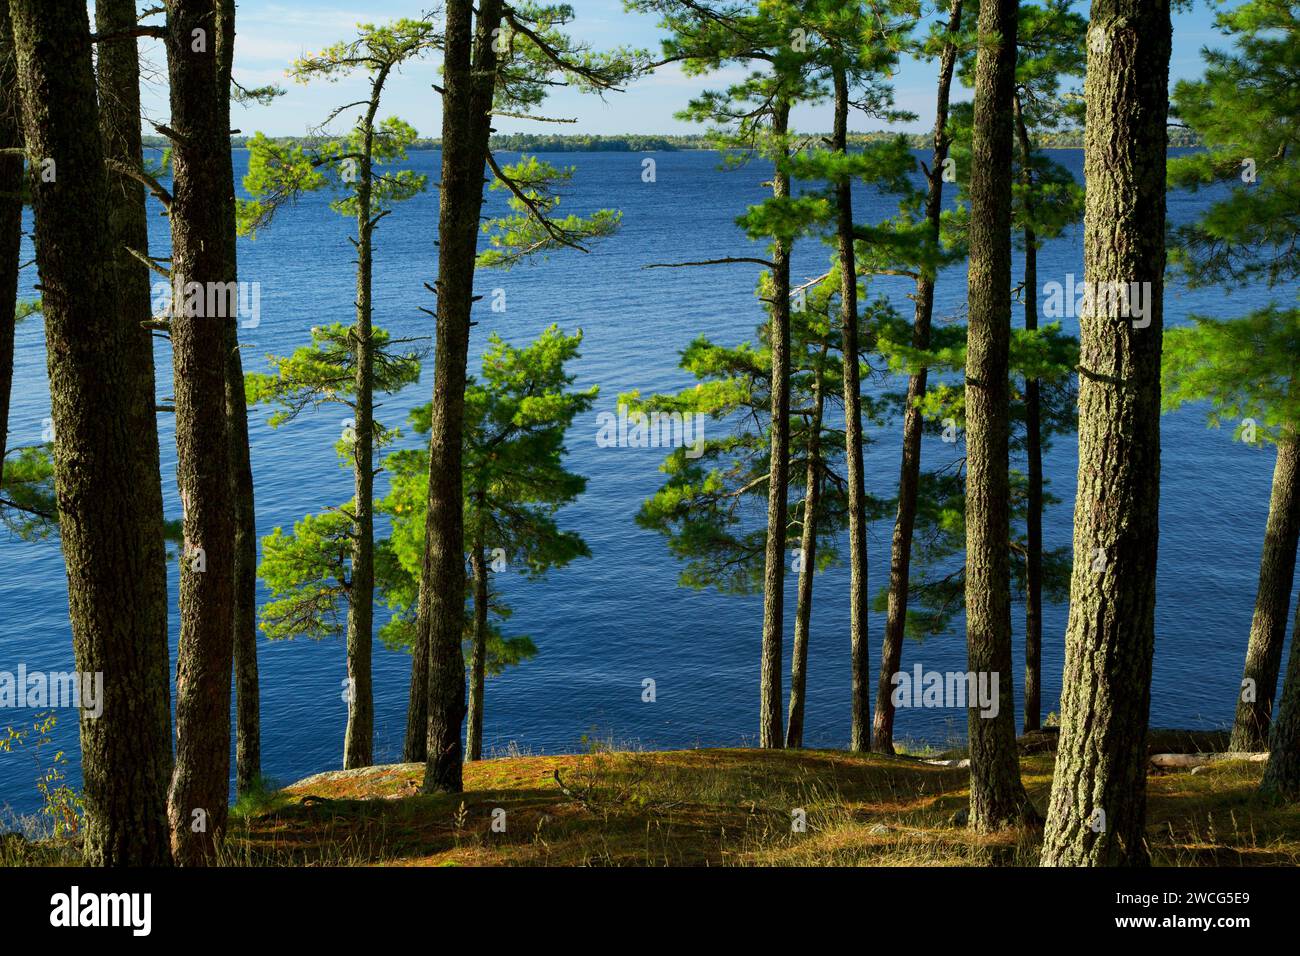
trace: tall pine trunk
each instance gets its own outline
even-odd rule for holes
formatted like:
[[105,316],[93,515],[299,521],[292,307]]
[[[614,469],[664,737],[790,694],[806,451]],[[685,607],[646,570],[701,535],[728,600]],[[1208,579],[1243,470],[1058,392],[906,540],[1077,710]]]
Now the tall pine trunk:
[[1085,174],[1085,282],[1150,283],[1149,312],[1145,319],[1124,318],[1114,304],[1088,309],[1080,317],[1079,456],[1070,605],[1061,711],[1061,730],[1042,852],[1043,865],[1145,865],[1146,748],[1154,635],[1160,455],[1159,433],[1165,218],[1167,88],[1171,33],[1168,0],[1094,0],[1087,39]]
[[[926,392],[927,370],[923,367],[909,376],[903,427],[903,445],[897,516],[892,538],[887,613],[873,727],[872,750],[883,753],[894,753],[893,734],[895,711],[892,698],[893,677],[900,669],[909,593],[911,548],[917,511],[923,416],[918,406]],[[956,59],[956,36],[960,28],[962,0],[952,0],[947,31],[948,40],[941,54],[931,164],[928,173],[925,211],[926,235],[936,249],[939,242],[943,187],[943,168],[948,155],[949,139],[946,129],[951,85]],[[917,350],[929,348],[934,298],[935,268],[924,265],[917,278],[912,343]]]
[[214,308],[212,291],[228,281],[229,260],[226,207],[230,145],[223,104],[228,95],[219,82],[215,0],[169,0],[167,44],[173,137],[174,197],[171,209],[173,306],[171,315],[179,486],[184,512],[184,542],[180,583],[181,628],[177,666],[176,765],[168,801],[173,851],[179,864],[213,863],[227,819],[230,758],[230,697],[235,614],[236,518],[227,417],[227,363],[231,337],[228,321]]
[[[1026,608],[1024,719],[1023,728],[1026,733],[1040,729],[1041,707],[1042,575],[1042,529],[1043,483],[1040,380],[1028,377],[1025,383],[1028,481],[1026,527]],[[1037,297],[1037,238],[1031,224],[1022,230],[1025,249],[1023,295],[1025,329],[1032,332],[1038,328]],[[1017,91],[1014,102],[1016,128],[1021,157],[1021,178],[1027,190],[1025,200],[1027,218],[1032,222],[1032,209],[1029,192],[1032,188],[1032,148],[1024,119],[1021,98]]]
[[344,748],[344,767],[350,769],[373,764],[373,741],[372,636],[374,605],[374,406],[374,355],[372,321],[373,235],[372,204],[374,120],[387,71],[385,67],[374,77],[370,102],[361,124],[363,160],[357,185],[357,224],[356,325],[353,331],[355,412],[353,453],[354,475],[354,509],[351,588],[346,638],[350,701]]
[[[1269,755],[1260,789],[1262,794],[1275,799],[1293,802],[1300,801],[1300,642],[1293,635],[1281,700],[1270,730]],[[1300,633],[1300,605],[1297,606],[1295,633]]]
[[[771,359],[771,426],[760,682],[760,710],[759,747],[779,749],[783,746],[781,676],[783,640],[786,527],[788,515],[790,335],[790,243],[782,238],[774,242],[769,332]],[[789,101],[779,96],[773,108],[772,131],[782,155],[786,150],[783,140],[787,132],[790,108]],[[773,195],[778,198],[789,196],[791,178],[777,163],[772,182]]]
[[[23,159],[19,154],[6,154],[5,150],[21,149],[22,143],[19,97],[13,94],[0,103],[0,474],[7,449],[7,428],[12,385],[19,258],[21,252]],[[16,65],[10,16],[7,2],[0,2],[0,89],[17,90]]]
[[482,760],[483,715],[488,628],[489,588],[483,542],[477,541],[470,553],[473,593],[473,637],[470,667],[468,716],[467,721],[467,743],[468,759],[472,761]]
[[462,468],[463,414],[475,262],[496,68],[493,32],[500,27],[502,0],[481,0],[476,29],[470,0],[448,0],[446,11],[437,309],[431,430],[429,498],[418,617],[418,640],[426,642],[428,667],[426,792],[460,792],[462,788],[461,725],[466,711],[466,685],[462,644],[465,574]]
[[[231,460],[232,491],[235,521],[235,591],[233,647],[236,699],[236,791],[241,794],[250,791],[260,774],[260,696],[257,657],[257,543],[254,493],[243,370],[238,338],[239,319],[231,318],[227,322],[225,401]],[[235,0],[217,0],[218,86],[222,129],[230,131],[230,99],[235,30]],[[226,246],[226,282],[238,280],[235,190],[232,161],[222,163],[224,231]]]
[[1247,650],[1242,691],[1239,695],[1230,749],[1239,752],[1255,752],[1267,749],[1270,723],[1285,639],[1296,560],[1297,543],[1300,538],[1300,439],[1293,428],[1286,430],[1278,445],[1255,607]]
[[[428,641],[417,634],[411,652],[411,665],[408,698],[407,720],[403,748],[403,762],[425,762],[427,758],[428,714]],[[423,602],[422,598],[417,600],[417,621],[420,606]]]
[[98,717],[83,708],[80,717],[86,860],[93,865],[165,865],[169,863],[166,793],[170,765],[166,572],[161,503],[147,489],[158,486],[154,394],[144,388],[146,363],[141,329],[125,321],[114,261],[115,221],[111,213],[86,5],[78,0],[15,0],[11,6],[26,148],[31,162],[36,248],[43,302],[54,430],[54,461],[62,549],[66,565],[74,653],[79,673],[103,677],[102,711]]
[[965,593],[969,671],[999,680],[996,712],[986,717],[976,702],[967,709],[971,770],[970,825],[976,832],[989,832],[1020,821],[1028,803],[1019,775],[1012,679],[1009,555],[1009,383],[1012,163],[1012,104],[1016,55],[1017,4],[1012,0],[986,0],[981,4],[978,28],[980,40],[976,70],[970,192],[971,200],[968,287],[969,317],[965,396],[967,453]]
[[803,748],[803,739],[808,647],[816,564],[817,534],[820,503],[822,460],[820,443],[823,417],[824,399],[821,362],[828,351],[823,347],[814,375],[813,411],[808,424],[809,434],[806,446],[807,461],[801,535],[800,562],[792,657],[791,684],[785,744],[786,748]]
[[[841,283],[840,293],[845,421],[847,502],[849,525],[850,574],[849,619],[851,671],[851,707],[850,750],[864,751],[870,748],[870,659],[868,633],[868,550],[860,385],[859,322],[857,303],[857,278],[854,246],[851,180],[844,176],[835,184],[837,248]],[[844,68],[837,64],[833,69],[834,103],[833,150],[847,154],[848,83]]]

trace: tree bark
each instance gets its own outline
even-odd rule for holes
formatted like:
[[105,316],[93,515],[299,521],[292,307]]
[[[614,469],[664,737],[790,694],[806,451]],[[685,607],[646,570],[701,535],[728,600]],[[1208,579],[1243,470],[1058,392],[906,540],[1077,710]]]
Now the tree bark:
[[[1293,635],[1281,700],[1270,730],[1269,755],[1260,789],[1262,794],[1274,799],[1292,802],[1300,801],[1300,643]],[[1300,634],[1300,605],[1297,605],[1295,632]]]
[[[787,495],[789,463],[790,293],[790,244],[779,238],[774,244],[769,332],[772,369],[770,406],[771,412],[770,468],[765,557],[763,621],[761,657],[759,747],[779,749],[783,746],[781,703],[785,552],[788,509]],[[787,133],[790,102],[779,96],[773,108],[772,133],[779,142]],[[790,178],[778,165],[773,174],[773,195],[778,198],[790,195]],[[784,154],[786,148],[783,143],[779,148]]]
[[1009,535],[1009,390],[1008,375],[1011,299],[1012,103],[1016,54],[1017,4],[1011,0],[986,0],[980,8],[971,173],[970,253],[968,279],[969,320],[965,394],[967,423],[966,570],[965,593],[969,671],[999,676],[997,713],[984,717],[977,704],[967,709],[971,766],[970,827],[978,832],[990,832],[1022,820],[1028,802],[1019,775],[1011,665],[1010,581],[1007,543]]
[[809,433],[806,449],[807,458],[800,555],[801,563],[798,586],[792,659],[791,686],[785,744],[786,748],[803,748],[803,739],[808,645],[816,563],[818,522],[820,503],[822,462],[820,445],[824,404],[821,363],[828,350],[823,346],[814,375],[814,404],[808,425]]
[[[235,594],[233,644],[236,698],[236,793],[244,794],[253,788],[260,773],[260,697],[257,658],[257,544],[256,521],[243,367],[238,338],[239,318],[230,317],[227,322],[225,405],[229,431],[235,525]],[[216,0],[219,88],[222,129],[230,130],[230,97],[235,31],[235,3],[231,0]],[[226,282],[238,281],[235,189],[232,163],[228,158],[222,165],[226,250]]]
[[74,654],[79,672],[103,677],[102,713],[81,710],[80,727],[86,824],[83,852],[91,865],[163,866],[170,862],[165,794],[170,766],[166,572],[161,507],[148,490],[160,481],[147,434],[156,434],[153,393],[145,394],[141,330],[124,321],[114,259],[115,220],[111,217],[86,5],[78,0],[16,0],[11,5],[26,147],[32,170],[36,249],[43,298],[54,432],[54,462],[62,548],[66,565]]
[[473,580],[473,642],[470,669],[467,739],[468,759],[472,761],[482,760],[483,714],[488,627],[489,589],[483,542],[477,542],[469,555]]
[[167,43],[173,136],[174,196],[171,210],[173,307],[171,319],[178,456],[178,482],[184,510],[184,546],[180,583],[181,630],[177,665],[176,762],[169,798],[173,854],[182,866],[214,862],[227,819],[230,767],[230,697],[235,616],[236,514],[226,402],[230,337],[227,318],[211,308],[209,293],[228,281],[229,257],[226,208],[230,147],[224,108],[229,92],[221,87],[216,38],[217,5],[213,0],[169,0]]
[[[21,120],[18,95],[12,95],[0,104],[0,476],[7,451],[7,430],[12,386],[19,264],[22,235],[22,204],[23,160],[20,154],[5,154],[3,150],[22,148]],[[0,89],[17,90],[16,64],[12,29],[7,2],[0,2]]]
[[[1040,381],[1034,377],[1025,381],[1028,480],[1026,528],[1026,617],[1024,715],[1023,728],[1025,733],[1040,729],[1041,711],[1042,546],[1043,475],[1041,433],[1041,408]],[[1035,230],[1028,223],[1022,231],[1025,249],[1023,295],[1025,329],[1031,331],[1038,329],[1037,298],[1037,243]],[[1018,91],[1014,100],[1016,129],[1021,156],[1022,183],[1032,188],[1032,148],[1024,119],[1021,99]],[[1031,202],[1027,193],[1025,199],[1027,218],[1032,218]]]
[[[422,638],[417,634],[412,647],[407,719],[403,751],[403,762],[425,762],[427,758],[428,718],[428,637]],[[417,600],[417,621],[420,606],[424,603],[422,597]]]
[[471,43],[472,7],[469,0],[448,0],[446,12],[437,310],[431,426],[429,501],[423,562],[418,640],[428,642],[428,736],[425,792],[460,792],[462,788],[461,724],[466,713],[466,684],[462,646],[465,573],[462,468],[463,413],[475,261],[496,69],[492,32],[500,26],[502,0],[482,0]]
[[[1267,749],[1270,723],[1285,639],[1296,560],[1297,543],[1300,538],[1300,440],[1294,429],[1287,429],[1278,447],[1255,606],[1249,639],[1243,679],[1243,692],[1239,693],[1230,751],[1252,752]],[[1244,692],[1246,680],[1252,682],[1254,699],[1248,701]]]
[[1087,38],[1085,177],[1088,185],[1085,210],[1085,282],[1150,283],[1150,313],[1141,321],[1123,317],[1115,306],[1086,309],[1080,318],[1079,461],[1070,606],[1061,710],[1062,722],[1042,855],[1043,865],[1145,865],[1149,859],[1145,838],[1146,752],[1154,630],[1159,491],[1159,433],[1165,218],[1167,87],[1171,34],[1168,0],[1094,0]]
[[[909,592],[911,549],[917,509],[923,423],[919,403],[925,398],[928,371],[922,368],[909,376],[906,407],[904,412],[902,461],[900,473],[898,510],[892,539],[886,625],[877,691],[872,750],[882,753],[894,753],[893,732],[895,713],[892,697],[892,677],[900,669]],[[928,173],[925,219],[929,241],[938,248],[943,187],[943,169],[950,143],[946,129],[951,85],[957,54],[955,38],[960,29],[962,0],[952,0],[947,28],[948,40],[941,54],[931,166]],[[934,298],[935,268],[923,267],[917,277],[912,345],[919,350],[929,348]]]
[[373,126],[388,68],[384,66],[375,76],[368,108],[360,125],[363,132],[363,157],[357,185],[357,223],[356,326],[353,332],[355,371],[354,507],[352,571],[347,634],[347,662],[351,696],[344,748],[344,769],[368,766],[373,763],[373,740],[372,637],[374,602],[374,522],[373,511],[374,483],[374,356],[372,322],[372,276],[373,260],[372,181]]
[[[845,176],[835,184],[837,246],[841,283],[840,291],[845,422],[847,501],[849,524],[850,575],[849,618],[851,670],[851,707],[850,750],[860,752],[870,748],[870,699],[868,553],[861,408],[857,278],[854,247],[851,181]],[[834,110],[832,149],[847,155],[848,84],[844,67],[837,65],[833,68]]]

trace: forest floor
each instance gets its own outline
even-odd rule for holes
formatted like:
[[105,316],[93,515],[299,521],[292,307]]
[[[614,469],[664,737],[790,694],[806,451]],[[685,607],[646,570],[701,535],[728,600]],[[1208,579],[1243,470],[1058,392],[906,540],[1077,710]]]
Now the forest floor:
[[[811,750],[705,749],[661,752],[598,751],[576,755],[507,757],[466,764],[463,795],[421,795],[422,764],[401,764],[319,775],[237,808],[228,845],[233,865],[735,865],[1036,865],[1039,834],[1030,828],[981,838],[962,825],[968,801],[969,769],[930,764],[916,758]],[[1200,769],[1156,772],[1149,777],[1148,834],[1155,865],[1300,865],[1300,807],[1269,806],[1254,795],[1264,764],[1227,760]],[[1033,803],[1044,813],[1054,766],[1050,740],[1022,737],[1022,777]],[[1150,752],[1225,749],[1203,735],[1155,731]],[[807,826],[799,833],[791,823],[802,809]]]
[[[743,866],[891,865],[1036,865],[1040,832],[1030,828],[979,837],[963,826],[968,799],[969,769],[928,763],[916,755],[887,756],[818,750],[703,749],[676,751],[620,751],[597,747],[584,754],[504,757],[466,764],[462,795],[420,794],[423,764],[399,764],[330,772],[241,800],[231,815],[225,861],[228,865],[281,866],[373,865],[404,866],[736,865]],[[1156,866],[1295,866],[1300,864],[1300,806],[1270,806],[1255,795],[1264,764],[1232,760],[1191,770],[1150,771],[1147,833]],[[1044,813],[1052,777],[1054,736],[1048,733],[1021,738],[1021,776],[1035,806]],[[8,845],[0,837],[0,864],[75,863],[74,847],[43,842]],[[1226,735],[1153,730],[1149,752],[1225,751]],[[923,757],[955,759],[965,755],[950,751]],[[802,810],[803,830],[793,825]]]

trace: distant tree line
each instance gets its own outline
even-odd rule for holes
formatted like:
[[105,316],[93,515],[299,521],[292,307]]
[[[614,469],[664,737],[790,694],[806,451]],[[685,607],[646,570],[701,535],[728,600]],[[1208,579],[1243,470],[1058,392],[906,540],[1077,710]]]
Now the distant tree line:
[[[492,135],[490,145],[493,150],[508,152],[627,152],[705,150],[715,148],[708,134],[624,134],[620,135],[507,133]],[[1082,149],[1084,144],[1084,132],[1080,127],[1043,132],[1039,137],[1038,148],[1055,149]],[[899,134],[885,131],[847,133],[847,143],[851,147],[897,140]],[[1202,145],[1195,130],[1173,127],[1168,132],[1168,146],[1181,148]],[[330,137],[269,137],[278,144],[311,148],[327,142]],[[933,133],[901,134],[911,149],[929,149],[932,145]],[[419,137],[410,142],[410,150],[441,149],[441,138]],[[164,148],[168,145],[164,136],[144,136],[144,147]],[[234,148],[249,148],[252,136],[235,136],[230,140]]]

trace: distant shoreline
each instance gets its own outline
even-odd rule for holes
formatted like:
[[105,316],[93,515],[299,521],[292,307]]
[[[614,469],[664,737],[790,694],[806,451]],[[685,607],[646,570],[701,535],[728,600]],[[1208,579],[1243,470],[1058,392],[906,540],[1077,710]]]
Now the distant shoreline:
[[[494,135],[490,141],[493,151],[538,153],[557,152],[652,152],[709,151],[718,148],[706,134],[679,134],[657,135],[633,134],[603,136],[589,135],[545,135],[516,133]],[[932,146],[932,135],[928,133],[897,134],[885,132],[849,133],[849,146],[861,146],[903,135],[914,149],[926,149]],[[1037,147],[1047,149],[1083,149],[1083,130],[1067,130],[1043,135]],[[1169,147],[1193,147],[1199,145],[1197,138],[1182,130],[1170,130]],[[300,145],[310,145],[326,141],[326,137],[286,136],[271,138],[278,142]],[[440,149],[441,139],[423,138],[415,141],[410,147],[414,150]],[[146,147],[161,148],[170,145],[165,136],[147,135],[142,138]],[[241,135],[231,138],[232,148],[245,148],[250,137]],[[809,134],[814,141],[819,138],[817,134]]]

